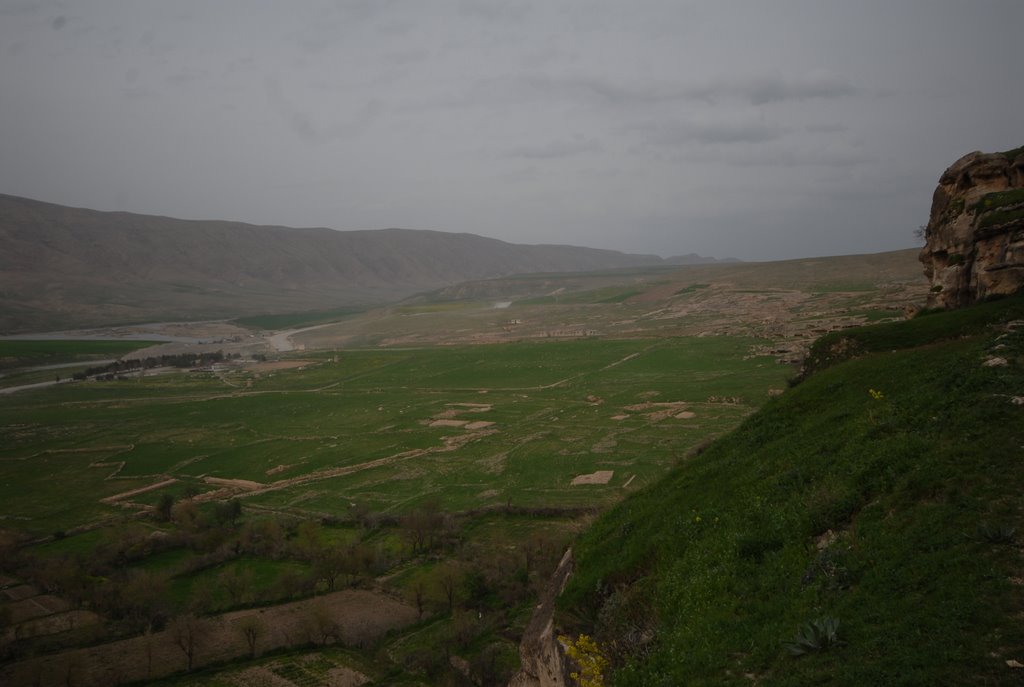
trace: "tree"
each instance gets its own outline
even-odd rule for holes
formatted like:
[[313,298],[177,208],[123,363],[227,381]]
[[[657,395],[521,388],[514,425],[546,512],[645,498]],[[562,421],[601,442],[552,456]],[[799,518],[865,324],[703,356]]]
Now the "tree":
[[120,587],[120,603],[124,616],[133,630],[139,631],[152,632],[164,623],[168,614],[166,603],[168,592],[168,581],[166,577],[147,571],[133,571]]
[[259,520],[246,520],[243,524],[239,537],[243,549],[257,556],[278,557],[284,549],[285,533],[281,526],[275,519],[261,519]]
[[346,570],[346,555],[343,549],[329,545],[318,553],[314,562],[314,573],[318,580],[323,580],[326,585],[328,591],[334,591],[337,580]]
[[462,581],[463,576],[461,566],[451,561],[444,563],[437,568],[437,582],[447,602],[447,609],[449,613],[453,611],[457,593]]
[[236,622],[236,626],[238,630],[244,637],[249,648],[250,658],[255,658],[257,645],[260,638],[265,635],[267,629],[262,617],[257,612],[243,617]]
[[200,514],[197,506],[195,502],[190,499],[174,504],[170,512],[172,520],[180,527],[184,530],[191,532],[197,532],[201,525]]
[[440,512],[438,504],[434,501],[428,501],[401,519],[401,524],[406,535],[410,542],[413,554],[423,553],[432,550],[438,544],[445,522],[444,514]]
[[292,548],[297,556],[304,559],[312,562],[320,555],[323,547],[322,538],[322,526],[318,522],[311,520],[304,520],[297,525],[295,538],[292,544]]
[[208,622],[190,613],[177,617],[173,622],[171,628],[171,634],[174,644],[182,651],[186,658],[186,670],[191,671],[193,667],[197,649],[209,636],[211,628]]
[[409,595],[414,603],[416,607],[418,615],[418,619],[422,619],[424,611],[425,603],[426,586],[421,579],[417,579],[413,584],[409,591]]
[[325,645],[332,641],[340,640],[340,628],[325,600],[321,597],[315,600],[306,607],[304,622],[310,640]]
[[80,652],[74,652],[68,656],[64,669],[64,684],[68,687],[73,687],[81,683],[85,668],[85,664]]
[[160,497],[155,510],[158,520],[165,522],[170,521],[172,509],[174,505],[174,497],[172,494],[165,492]]
[[218,575],[217,582],[227,595],[230,605],[236,606],[251,600],[251,592],[254,587],[254,576],[252,570],[248,568],[239,571],[234,565],[226,568]]
[[242,510],[241,503],[236,499],[231,499],[217,504],[215,511],[215,515],[218,522],[222,525],[226,525],[235,526],[238,518],[241,514]]

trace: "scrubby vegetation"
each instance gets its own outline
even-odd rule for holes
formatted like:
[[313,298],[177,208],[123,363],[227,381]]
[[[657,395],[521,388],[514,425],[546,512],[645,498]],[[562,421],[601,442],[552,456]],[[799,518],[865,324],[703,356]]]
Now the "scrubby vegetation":
[[1019,684],[1013,662],[1023,660],[1020,528],[1023,479],[1020,463],[1024,431],[1024,299],[1019,297],[825,337],[815,348],[808,378],[700,454],[685,460],[662,481],[629,498],[596,522],[577,545],[578,570],[562,597],[562,625],[592,635],[612,661],[610,685]]

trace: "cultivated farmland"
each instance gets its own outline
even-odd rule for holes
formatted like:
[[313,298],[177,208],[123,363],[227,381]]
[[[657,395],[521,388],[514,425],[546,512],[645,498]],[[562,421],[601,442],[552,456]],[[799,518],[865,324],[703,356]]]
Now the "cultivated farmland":
[[[555,275],[466,285],[462,294],[440,293],[299,332],[246,331],[223,323],[196,323],[188,335],[206,343],[167,343],[126,357],[192,355],[194,368],[127,372],[0,395],[0,547],[6,603],[0,605],[0,682],[93,685],[166,677],[168,684],[499,684],[517,668],[517,648],[538,597],[566,548],[600,511],[652,483],[785,389],[795,358],[818,332],[899,316],[918,294],[902,254],[771,265],[577,276]],[[112,355],[95,344],[21,343],[8,375],[49,375],[51,370],[23,371],[49,363],[81,366]],[[368,607],[391,608],[384,624],[357,634],[340,619],[360,617]],[[123,651],[134,655],[121,674],[109,657]],[[181,322],[138,329],[177,335]],[[194,639],[206,633],[218,637],[204,652]],[[294,326],[317,321],[284,317],[280,322]],[[225,356],[202,362],[223,344]],[[280,343],[299,350],[274,355]]]
[[[399,599],[412,617],[426,620],[369,663],[418,674],[426,657],[457,633],[457,650],[488,663],[503,674],[514,667],[515,641],[529,616],[530,602],[569,539],[597,510],[652,482],[709,437],[729,430],[784,385],[792,370],[757,352],[760,340],[740,337],[694,337],[613,341],[596,339],[408,349],[305,352],[277,363],[235,362],[206,370],[63,385],[6,396],[0,409],[2,477],[0,489],[8,538],[39,541],[18,551],[24,561],[8,584],[27,582],[25,597],[56,591],[48,623],[8,628],[5,643],[13,657],[104,640],[130,641],[138,630],[168,628],[173,619],[197,612],[216,627],[230,627],[225,612],[291,602],[355,584],[386,599]],[[43,661],[13,661],[10,675],[26,676],[59,664],[55,680],[74,673],[87,683],[110,679],[105,651],[99,648]],[[121,588],[156,590],[142,601],[102,600],[98,579],[117,580]],[[148,675],[154,677],[186,667],[167,639]],[[278,638],[266,648],[334,638],[317,630],[311,609],[300,640]],[[194,664],[245,653],[241,640]],[[327,551],[343,552],[333,568]],[[95,561],[109,561],[109,569],[95,570]],[[237,504],[235,513],[224,516],[225,504]],[[72,583],[62,569],[83,576]]]
[[[595,340],[407,350],[349,351],[306,355],[288,370],[239,365],[216,372],[180,373],[151,378],[80,384],[11,397],[0,408],[4,478],[0,488],[7,519],[35,537],[85,525],[102,517],[156,503],[164,492],[178,495],[191,486],[199,499],[241,497],[245,505],[306,515],[346,516],[356,505],[380,513],[402,513],[430,499],[449,512],[500,505],[535,506],[598,505],[618,499],[628,481],[633,489],[649,482],[703,439],[732,427],[766,398],[768,389],[782,387],[788,370],[769,357],[749,355],[758,342],[747,338],[716,338],[616,341]],[[615,471],[609,482],[581,489],[570,485],[574,477],[600,470]]]

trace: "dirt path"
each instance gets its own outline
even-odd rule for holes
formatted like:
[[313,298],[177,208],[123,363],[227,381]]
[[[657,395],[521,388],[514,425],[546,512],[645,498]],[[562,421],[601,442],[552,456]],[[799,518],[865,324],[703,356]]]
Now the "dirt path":
[[59,384],[72,383],[71,379],[63,380],[58,381],[52,380],[30,384],[0,388],[0,394],[10,394],[27,390],[45,388]]
[[297,350],[297,348],[290,338],[294,335],[337,325],[337,321],[324,324],[301,328],[286,330],[274,333],[266,338],[267,343],[275,352],[288,352]]
[[169,478],[160,482],[149,485],[100,499],[100,503],[112,504],[139,494],[155,490],[177,482],[176,478]]
[[[246,481],[247,489],[238,493],[228,493],[230,487],[225,484],[225,489],[205,493],[194,497],[195,501],[217,500],[230,497],[243,498],[347,475],[361,471],[375,468],[427,455],[453,451],[471,442],[499,432],[492,429],[468,433],[446,439],[443,445],[424,449],[416,449],[353,465],[325,469],[264,485],[260,483]],[[233,480],[220,480],[221,483],[229,483]],[[260,485],[254,488],[248,488],[250,485]]]

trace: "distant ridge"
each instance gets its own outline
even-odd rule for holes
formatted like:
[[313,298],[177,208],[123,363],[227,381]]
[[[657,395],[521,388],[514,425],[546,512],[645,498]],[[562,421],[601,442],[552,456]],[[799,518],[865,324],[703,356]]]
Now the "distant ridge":
[[692,265],[709,264],[732,263],[738,263],[743,261],[735,258],[729,258],[719,259],[711,257],[707,257],[694,253],[678,256],[673,256],[665,260],[666,263],[674,265]]
[[194,221],[121,212],[100,212],[0,194],[0,334],[148,320],[216,318],[379,303],[469,280],[539,272],[569,272],[676,263],[651,255],[631,255],[616,251],[556,245],[519,245],[465,233],[396,229],[358,231],[254,225],[227,221]]

